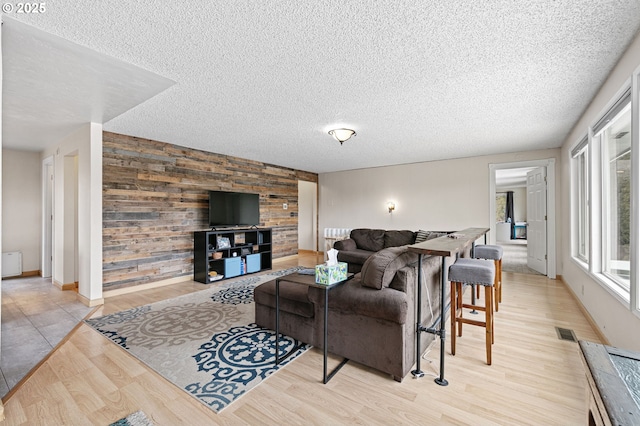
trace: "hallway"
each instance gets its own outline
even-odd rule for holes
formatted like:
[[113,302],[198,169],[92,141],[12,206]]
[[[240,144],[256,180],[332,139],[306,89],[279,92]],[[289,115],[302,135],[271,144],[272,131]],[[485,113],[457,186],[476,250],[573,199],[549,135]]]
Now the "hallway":
[[39,277],[2,279],[2,314],[1,324],[0,395],[4,396],[35,366],[52,351],[54,347],[64,339],[71,330],[91,312],[93,308],[87,307],[76,300],[76,291],[62,291],[52,285],[51,280]]
[[503,271],[537,275],[543,275],[527,266],[527,240],[523,239],[514,239],[509,241],[500,241],[496,243],[503,247],[503,256],[502,267]]

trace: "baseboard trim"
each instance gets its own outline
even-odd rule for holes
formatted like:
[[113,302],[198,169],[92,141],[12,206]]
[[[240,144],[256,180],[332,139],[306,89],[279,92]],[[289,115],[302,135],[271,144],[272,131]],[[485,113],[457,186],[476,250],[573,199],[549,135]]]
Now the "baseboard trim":
[[108,298],[126,294],[134,293],[139,291],[157,288],[169,285],[193,280],[192,275],[185,275],[164,280],[143,284],[126,287],[110,290],[103,291],[103,297]]
[[78,287],[78,283],[76,282],[63,284],[55,280],[53,280],[53,284],[58,288],[63,291],[65,291],[76,290]]
[[30,277],[37,276],[41,276],[41,272],[40,270],[36,270],[34,271],[24,271],[19,275],[10,276],[6,277],[2,277],[2,280],[16,279]]
[[286,261],[288,261],[296,259],[298,255],[296,254],[294,255],[286,256],[275,259],[272,260],[273,263],[278,263]]
[[86,306],[90,307],[94,307],[105,304],[104,303],[104,298],[94,299],[89,299],[85,297],[78,293],[75,298]]
[[579,298],[568,284],[567,284],[562,275],[556,275],[556,279],[564,284],[565,287],[569,292],[577,303],[581,311],[596,333],[600,339],[602,344],[606,345],[611,346],[611,344],[606,337],[602,332],[590,314],[586,309]]
[[324,254],[324,252],[311,250],[304,250],[300,249],[302,250],[298,250],[298,254],[313,255],[320,255]]

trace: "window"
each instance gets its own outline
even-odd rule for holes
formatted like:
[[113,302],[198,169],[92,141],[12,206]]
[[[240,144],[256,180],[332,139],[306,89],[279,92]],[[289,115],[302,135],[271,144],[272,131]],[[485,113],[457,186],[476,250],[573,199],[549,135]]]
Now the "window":
[[640,183],[637,176],[640,166],[640,137],[637,125],[640,115],[638,98],[632,102],[632,97],[640,98],[640,68],[634,75],[631,86],[621,92],[608,109],[589,130],[589,137],[585,137],[570,150],[571,204],[571,256],[589,269],[588,273],[620,301],[628,306],[636,315],[640,316],[640,281],[638,264],[640,260],[640,213],[631,209],[640,203]]
[[589,193],[589,181],[590,177],[589,170],[589,161],[587,145],[588,141],[586,136],[572,151],[572,156],[574,164],[574,196],[575,204],[574,221],[575,225],[574,230],[574,256],[585,262],[589,263],[589,242],[590,238],[589,221],[590,218],[589,213],[590,200]]
[[623,104],[619,102],[614,109],[615,114],[608,114],[608,120],[606,124],[596,135],[600,137],[602,154],[602,272],[610,278],[628,294],[630,287],[630,232],[631,218],[630,214],[631,178],[631,107],[628,96]]

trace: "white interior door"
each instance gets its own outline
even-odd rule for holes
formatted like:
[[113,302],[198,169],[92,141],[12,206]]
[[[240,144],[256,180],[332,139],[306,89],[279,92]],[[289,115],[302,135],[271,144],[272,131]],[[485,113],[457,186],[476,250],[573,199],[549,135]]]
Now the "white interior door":
[[547,194],[546,167],[538,167],[527,174],[527,221],[528,225],[527,234],[528,243],[527,246],[528,252],[527,259],[528,267],[547,276],[547,243],[546,239],[547,231]]

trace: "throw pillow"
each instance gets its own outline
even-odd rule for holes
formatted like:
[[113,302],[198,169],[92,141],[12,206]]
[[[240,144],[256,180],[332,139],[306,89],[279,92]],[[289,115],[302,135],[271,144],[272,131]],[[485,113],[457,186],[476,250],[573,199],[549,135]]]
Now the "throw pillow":
[[416,238],[415,243],[419,243],[436,238],[447,235],[449,234],[446,232],[430,231],[418,230],[416,234]]
[[423,242],[427,240],[430,232],[429,231],[419,230],[418,230],[416,234],[416,236],[415,243],[419,243]]
[[352,239],[356,242],[358,248],[364,250],[376,252],[384,248],[384,239],[385,231],[381,229],[353,229],[350,235]]
[[381,289],[389,286],[398,270],[413,261],[415,261],[417,255],[408,251],[406,247],[391,247],[382,250],[374,254],[367,259],[364,264],[361,271],[361,284],[366,287],[377,289]]

